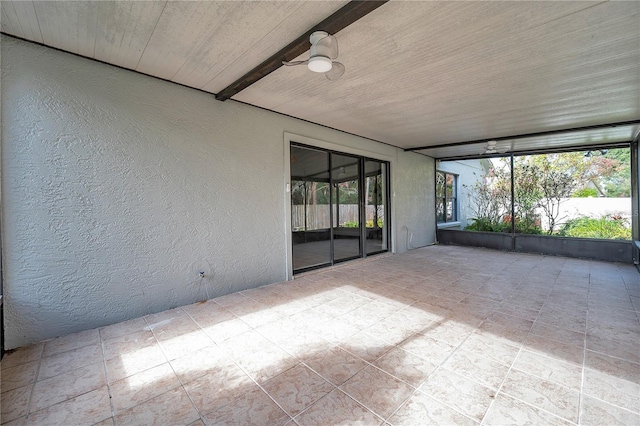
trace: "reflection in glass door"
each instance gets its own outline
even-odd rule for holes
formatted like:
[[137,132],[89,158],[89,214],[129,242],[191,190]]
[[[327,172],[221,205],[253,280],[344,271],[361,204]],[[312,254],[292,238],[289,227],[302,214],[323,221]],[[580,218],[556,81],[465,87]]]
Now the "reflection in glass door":
[[374,160],[366,159],[364,163],[365,177],[365,203],[366,213],[365,232],[366,238],[365,243],[366,253],[370,254],[382,252],[388,250],[388,230],[389,222],[385,218],[385,214],[387,210],[387,164],[383,162]]
[[361,253],[361,224],[359,183],[360,179],[360,158],[331,153],[333,197],[332,195],[333,225],[333,261],[345,260],[360,257]]
[[291,183],[291,209],[293,268],[296,273],[389,250],[389,227],[388,204],[389,195],[388,180],[388,163],[381,161],[311,147],[292,144],[290,153]]
[[292,221],[293,265],[294,270],[306,269],[331,264],[330,227],[331,223],[330,198],[330,182],[329,153],[322,151],[307,148],[291,146],[291,187]]

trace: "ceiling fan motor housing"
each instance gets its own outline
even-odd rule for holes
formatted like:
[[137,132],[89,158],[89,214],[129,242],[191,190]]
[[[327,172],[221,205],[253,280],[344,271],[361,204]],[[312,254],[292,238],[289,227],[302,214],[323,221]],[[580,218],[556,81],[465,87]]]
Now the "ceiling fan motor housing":
[[314,31],[310,36],[310,42],[313,46],[317,45],[318,41],[325,37],[329,36],[329,33],[328,33],[324,31]]
[[332,61],[330,58],[331,52],[331,48],[326,45],[317,43],[322,39],[330,35],[324,31],[317,31],[311,34],[310,39],[311,44],[310,51],[310,57],[307,65],[310,70],[314,72],[323,73],[332,69]]

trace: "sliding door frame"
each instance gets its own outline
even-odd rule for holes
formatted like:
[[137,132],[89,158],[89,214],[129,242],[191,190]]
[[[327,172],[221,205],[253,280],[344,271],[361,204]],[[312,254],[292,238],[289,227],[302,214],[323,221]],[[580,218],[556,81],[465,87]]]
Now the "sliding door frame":
[[[285,209],[285,245],[286,251],[285,274],[288,280],[293,279],[293,255],[292,232],[291,181],[291,170],[290,157],[292,144],[313,149],[325,150],[332,154],[344,154],[358,157],[360,176],[360,183],[365,179],[364,172],[365,161],[370,160],[383,162],[387,164],[385,196],[387,204],[385,212],[385,221],[388,221],[387,230],[387,250],[366,254],[366,195],[363,188],[359,188],[360,220],[360,255],[356,257],[340,260],[343,261],[360,258],[387,252],[395,253],[395,205],[393,201],[394,195],[392,188],[393,176],[396,151],[393,147],[382,147],[385,154],[337,144],[285,132],[283,148],[284,166],[284,179],[285,195],[284,199]],[[331,216],[331,241],[333,242],[333,216]],[[339,263],[333,261],[333,250],[331,256],[332,264]],[[329,165],[331,171],[331,154]],[[333,215],[333,209],[330,207],[331,215]],[[331,179],[331,187],[333,184],[333,179]]]
[[367,202],[366,183],[365,186],[364,191],[362,191],[362,215],[365,225],[362,229],[362,257],[365,257],[388,252],[391,252],[391,247],[390,243],[391,239],[391,232],[393,228],[390,225],[393,219],[393,214],[389,205],[391,202],[390,179],[391,181],[390,170],[390,162],[367,157],[363,157],[361,167],[361,174],[363,177],[363,181],[368,177],[366,174],[366,162],[371,161],[380,162],[386,165],[387,169],[386,174],[386,183],[384,186],[384,198],[387,204],[385,207],[385,216],[384,220],[389,222],[386,232],[387,250],[382,249],[377,251],[367,252],[366,243],[366,236],[367,232],[366,223],[366,214]]

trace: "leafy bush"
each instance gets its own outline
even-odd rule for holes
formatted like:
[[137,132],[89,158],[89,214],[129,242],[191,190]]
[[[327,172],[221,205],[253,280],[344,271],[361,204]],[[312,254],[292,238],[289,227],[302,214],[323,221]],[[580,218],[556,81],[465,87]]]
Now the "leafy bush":
[[563,226],[558,235],[562,236],[584,238],[608,239],[627,240],[631,240],[631,229],[626,220],[619,216],[604,216],[599,218],[583,217],[569,220]]
[[493,232],[503,232],[504,225],[502,222],[494,221],[490,220],[486,218],[472,218],[473,222],[469,225],[468,225],[463,229],[472,231]]
[[[374,228],[374,221],[372,218],[371,220],[367,220],[365,224],[366,226],[366,228]],[[382,219],[378,219],[378,228],[383,228],[384,226],[384,220]]]
[[[350,228],[358,228],[359,226],[359,222],[353,221],[347,221],[340,225],[341,227]],[[366,221],[365,226],[367,228],[374,228],[374,220],[372,219]],[[384,220],[382,219],[378,219],[378,228],[383,228],[384,224]]]
[[516,218],[515,229],[515,233],[528,234],[542,234],[542,229],[540,225],[539,220],[528,218]]
[[[465,230],[491,232],[504,232],[511,233],[511,224],[510,217],[508,216],[501,221],[492,221],[485,218],[472,218],[473,222],[465,228]],[[532,234],[542,234],[542,229],[535,219],[516,218],[515,233]]]
[[594,188],[584,188],[578,190],[574,192],[572,196],[575,198],[582,198],[597,197],[598,193],[596,189]]

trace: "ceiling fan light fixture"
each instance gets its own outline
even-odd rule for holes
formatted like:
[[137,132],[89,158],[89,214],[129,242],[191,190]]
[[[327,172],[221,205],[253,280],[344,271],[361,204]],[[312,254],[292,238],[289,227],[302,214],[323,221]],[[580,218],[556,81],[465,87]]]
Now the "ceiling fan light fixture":
[[325,56],[315,56],[310,58],[307,65],[308,65],[309,70],[319,73],[324,73],[331,70],[332,66],[332,60]]
[[308,60],[288,61],[283,60],[282,64],[286,66],[294,66],[306,64],[309,70],[316,73],[323,73],[329,81],[337,81],[345,72],[345,66],[340,62],[335,61],[338,57],[339,53],[337,39],[333,36],[324,31],[315,31],[310,36],[310,42],[311,44],[309,52],[310,55]]
[[498,153],[498,151],[496,147],[497,141],[493,140],[489,140],[491,141],[487,141],[487,145],[485,150],[483,154],[494,154]]

